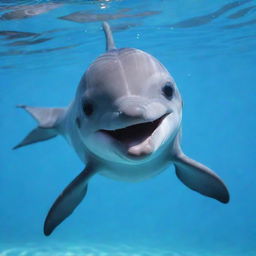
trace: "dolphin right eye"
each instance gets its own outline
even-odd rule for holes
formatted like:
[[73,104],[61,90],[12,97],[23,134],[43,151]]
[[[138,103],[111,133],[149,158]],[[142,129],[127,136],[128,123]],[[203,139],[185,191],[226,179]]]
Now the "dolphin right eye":
[[92,115],[93,111],[93,104],[91,103],[85,103],[83,106],[83,111],[86,116],[88,116]]
[[173,86],[171,82],[167,82],[162,89],[163,92],[165,96],[169,99],[171,99],[173,95],[174,91]]

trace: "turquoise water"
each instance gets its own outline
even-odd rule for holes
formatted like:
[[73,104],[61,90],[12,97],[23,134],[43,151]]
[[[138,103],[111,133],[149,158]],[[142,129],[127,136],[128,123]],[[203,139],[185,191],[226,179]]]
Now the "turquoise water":
[[[44,256],[48,255],[119,256],[129,255],[134,256],[195,256],[217,256],[256,255],[256,212],[255,199],[256,189],[255,162],[256,144],[255,137],[256,123],[255,119],[256,95],[255,85],[256,77],[256,8],[255,1],[202,0],[122,1],[0,1],[0,115],[1,119],[0,188],[0,256],[31,255]],[[67,106],[72,99],[81,76],[88,66],[97,56],[105,51],[105,40],[101,25],[102,20],[108,20],[113,29],[117,47],[135,47],[148,52],[158,58],[174,76],[184,101],[183,118],[183,149],[191,157],[209,166],[219,174],[228,186],[231,196],[230,204],[225,205],[189,190],[177,179],[172,166],[155,178],[138,183],[118,182],[96,175],[90,182],[87,196],[72,216],[60,225],[50,237],[43,236],[43,223],[50,206],[62,190],[84,167],[70,146],[60,137],[14,151],[10,150],[35,126],[35,122],[22,110],[15,108],[18,103],[36,106]]]

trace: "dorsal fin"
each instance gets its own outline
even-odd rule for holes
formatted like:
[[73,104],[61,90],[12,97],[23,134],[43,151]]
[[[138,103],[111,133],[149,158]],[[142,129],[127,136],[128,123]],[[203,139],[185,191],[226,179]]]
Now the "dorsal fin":
[[102,24],[106,39],[106,51],[110,51],[111,50],[116,49],[113,38],[111,29],[108,23],[107,22],[103,22],[103,24]]

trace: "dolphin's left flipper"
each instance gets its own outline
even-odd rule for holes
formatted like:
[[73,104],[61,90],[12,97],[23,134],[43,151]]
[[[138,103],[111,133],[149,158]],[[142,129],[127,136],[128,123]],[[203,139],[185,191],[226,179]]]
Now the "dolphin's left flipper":
[[205,166],[189,158],[182,153],[177,156],[174,162],[177,177],[187,186],[192,189],[206,196],[211,197],[223,203],[228,203],[229,199],[229,193],[225,185],[221,179],[211,170]]
[[56,200],[47,215],[44,225],[44,235],[49,236],[56,227],[65,219],[70,215],[71,215],[74,210],[80,203],[83,199],[86,194],[87,190],[87,184],[90,177],[95,174],[95,170],[89,166],[84,169],[65,189],[61,194]]

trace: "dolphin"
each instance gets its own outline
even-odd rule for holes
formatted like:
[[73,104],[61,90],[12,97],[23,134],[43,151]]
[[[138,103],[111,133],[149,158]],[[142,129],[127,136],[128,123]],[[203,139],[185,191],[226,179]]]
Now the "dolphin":
[[144,180],[159,174],[172,164],[174,164],[176,175],[187,187],[200,193],[224,203],[229,202],[229,193],[223,181],[210,169],[202,164],[191,159],[183,153],[180,144],[181,137],[182,101],[179,91],[173,78],[167,70],[156,58],[141,50],[133,48],[116,48],[114,42],[109,24],[104,21],[103,28],[106,38],[106,52],[97,58],[89,67],[82,77],[77,89],[74,99],[67,108],[52,108],[34,107],[23,105],[18,106],[24,109],[38,122],[38,126],[27,135],[14,149],[37,142],[47,140],[62,135],[74,149],[77,154],[86,166],[82,171],[63,191],[51,207],[44,223],[44,232],[46,236],[50,235],[57,226],[70,215],[86,195],[89,180],[97,173],[112,179],[133,182]]

